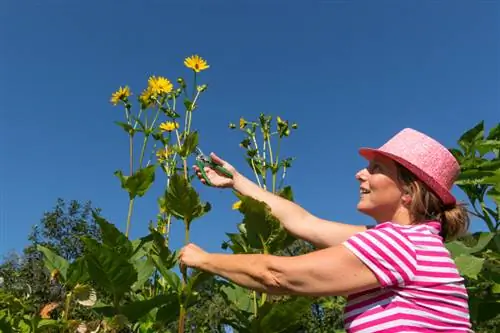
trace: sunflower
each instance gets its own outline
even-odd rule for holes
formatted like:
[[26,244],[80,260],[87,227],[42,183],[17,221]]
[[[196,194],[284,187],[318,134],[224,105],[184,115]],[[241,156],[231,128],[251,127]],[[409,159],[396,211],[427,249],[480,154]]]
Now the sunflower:
[[164,77],[158,76],[160,77],[151,76],[148,81],[148,87],[150,90],[154,95],[158,95],[163,93],[167,93],[171,92],[173,88],[173,84],[167,79]]
[[195,72],[199,72],[203,70],[207,69],[210,67],[204,59],[197,55],[192,56],[185,59],[184,64],[187,68],[193,69]]
[[120,100],[124,100],[127,98],[131,95],[130,88],[127,86],[123,87],[120,87],[117,91],[113,93],[111,98],[110,101],[113,105],[117,105]]
[[174,130],[179,128],[179,123],[171,121],[167,121],[160,124],[159,127],[162,132],[170,132]]

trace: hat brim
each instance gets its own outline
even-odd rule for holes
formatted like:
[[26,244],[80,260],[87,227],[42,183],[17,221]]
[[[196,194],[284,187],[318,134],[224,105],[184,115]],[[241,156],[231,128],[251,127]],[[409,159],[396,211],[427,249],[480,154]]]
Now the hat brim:
[[444,187],[436,181],[428,174],[424,171],[407,160],[396,155],[377,149],[364,147],[364,148],[359,149],[359,154],[363,157],[368,160],[372,160],[375,156],[379,155],[384,156],[400,164],[407,169],[430,188],[443,202],[446,205],[456,204],[456,198],[451,194],[449,190]]

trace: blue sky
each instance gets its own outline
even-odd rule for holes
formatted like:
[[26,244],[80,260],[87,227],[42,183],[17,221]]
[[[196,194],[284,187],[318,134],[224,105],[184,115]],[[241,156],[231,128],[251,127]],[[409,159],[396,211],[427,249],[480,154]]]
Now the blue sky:
[[[324,218],[356,224],[371,223],[368,218],[356,212],[359,188],[353,174],[366,163],[356,154],[359,146],[378,146],[404,127],[412,127],[431,135],[450,148],[465,130],[484,119],[488,127],[499,121],[499,3],[483,1],[401,1],[314,1],[298,3],[279,1],[219,1],[182,3],[154,1],[113,3],[109,1],[67,3],[59,1],[30,2],[30,6],[14,1],[3,1],[0,5],[0,98],[1,102],[0,143],[0,254],[25,247],[30,228],[54,206],[57,198],[87,200],[103,210],[103,216],[124,230],[127,210],[127,196],[112,173],[118,169],[126,170],[128,155],[127,136],[112,122],[123,119],[122,110],[109,105],[110,94],[121,85],[128,84],[136,94],[143,89],[150,75],[163,75],[173,80],[180,75],[187,77],[190,73],[182,64],[184,57],[197,53],[207,59],[212,67],[201,76],[209,86],[194,117],[193,127],[200,131],[202,147],[206,152],[214,151],[251,177],[238,144],[241,136],[226,127],[230,121],[237,122],[240,116],[254,119],[262,111],[298,122],[300,127],[287,142],[282,152],[298,157],[287,179],[294,189],[297,202]],[[233,232],[240,216],[229,208],[235,200],[231,192],[197,185],[203,199],[212,202],[213,211],[192,225],[192,241],[211,251],[219,251],[226,232]],[[148,221],[156,216],[156,200],[162,187],[158,184],[135,205],[132,228],[133,239],[146,234]],[[182,225],[175,222],[172,231],[172,245],[176,248],[182,245]],[[483,226],[474,222],[471,229],[478,230]]]

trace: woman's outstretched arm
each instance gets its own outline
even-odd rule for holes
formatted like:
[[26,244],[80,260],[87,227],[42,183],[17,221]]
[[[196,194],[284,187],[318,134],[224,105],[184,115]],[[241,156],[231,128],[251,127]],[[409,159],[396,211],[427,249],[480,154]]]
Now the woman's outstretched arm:
[[262,188],[241,174],[235,173],[233,188],[235,190],[243,195],[251,197],[256,200],[264,202],[270,207],[272,213],[281,223],[286,230],[296,237],[304,240],[312,244],[318,248],[324,248],[338,245],[353,235],[366,230],[366,226],[351,225],[338,222],[328,221],[315,216],[297,204],[270,192]]

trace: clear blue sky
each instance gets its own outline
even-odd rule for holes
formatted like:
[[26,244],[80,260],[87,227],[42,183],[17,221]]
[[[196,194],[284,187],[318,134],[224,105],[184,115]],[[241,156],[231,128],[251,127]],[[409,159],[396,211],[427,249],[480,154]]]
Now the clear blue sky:
[[[237,122],[240,116],[255,118],[261,112],[276,114],[299,123],[300,128],[287,143],[285,152],[298,157],[288,179],[300,204],[322,217],[357,224],[372,222],[357,212],[358,186],[353,174],[366,163],[356,154],[359,146],[378,146],[402,128],[412,127],[429,134],[451,147],[461,133],[482,119],[490,127],[500,119],[499,82],[500,3],[491,1],[310,1],[298,3],[279,1],[200,1],[174,5],[175,1],[91,1],[66,3],[62,1],[3,1],[0,5],[0,98],[1,102],[0,141],[0,255],[12,249],[22,250],[31,227],[54,206],[57,198],[87,200],[103,210],[103,215],[124,230],[128,201],[113,171],[127,168],[128,148],[126,134],[112,122],[122,119],[122,111],[109,105],[110,94],[120,85],[129,84],[136,93],[143,89],[150,75],[163,75],[174,80],[177,76],[190,74],[182,65],[183,58],[196,52],[206,58],[212,67],[201,76],[210,86],[194,118],[194,127],[200,130],[203,150],[216,152],[251,177],[251,171],[245,166],[238,143],[241,137],[227,128],[228,121]],[[241,216],[229,209],[235,198],[230,192],[200,187],[202,199],[212,202],[213,212],[193,224],[192,241],[209,250],[219,251],[226,232],[233,232]],[[162,188],[156,186],[136,204],[132,228],[133,238],[146,234],[148,221],[156,215],[156,199]],[[180,247],[183,235],[180,222],[173,226],[173,247]],[[474,222],[472,230],[483,227]]]

